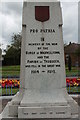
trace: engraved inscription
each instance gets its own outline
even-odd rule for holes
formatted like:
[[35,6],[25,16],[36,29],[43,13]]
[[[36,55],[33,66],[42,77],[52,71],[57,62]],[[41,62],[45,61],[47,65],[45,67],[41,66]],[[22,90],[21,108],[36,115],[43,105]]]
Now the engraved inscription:
[[[27,43],[27,47],[28,47],[30,48],[26,50],[26,55],[28,59],[26,61],[26,66],[25,64],[26,69],[29,69],[31,75],[32,74],[38,74],[43,73],[51,75],[49,74],[55,74],[57,69],[59,69],[61,66],[59,58],[60,54],[61,54],[59,50],[55,48],[59,45],[58,44],[57,42],[51,42],[48,40],[47,42],[45,37],[40,37],[38,42],[35,42],[35,39],[34,42],[31,42]],[[32,29],[32,27],[29,31],[31,35],[31,36],[35,34],[35,35],[39,33],[44,34],[44,33],[48,34],[52,33],[50,34],[55,34],[56,32],[56,30],[54,29],[34,29],[36,28]]]

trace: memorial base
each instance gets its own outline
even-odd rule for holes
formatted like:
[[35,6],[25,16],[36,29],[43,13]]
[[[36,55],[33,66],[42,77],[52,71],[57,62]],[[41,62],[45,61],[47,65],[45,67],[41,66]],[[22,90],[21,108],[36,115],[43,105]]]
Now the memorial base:
[[45,106],[47,107],[19,107],[19,112],[18,117],[21,118],[71,118],[70,107],[71,106],[51,106],[53,107],[49,106]]
[[[42,118],[47,119],[45,118],[49,119],[58,120],[56,119],[67,120],[71,120],[75,119],[77,120],[78,118],[78,106],[76,102],[67,94],[66,89],[62,90],[63,89],[59,90],[61,89],[57,90],[57,93],[55,89],[53,93],[46,92],[44,95],[45,90],[44,92],[42,91],[43,92],[37,91],[38,92],[32,91],[34,92],[26,90],[25,91],[21,90],[20,91],[16,96],[14,96],[13,100],[7,104],[7,105],[4,110],[2,114],[2,118],[5,118],[2,120],[10,119],[14,120],[25,119],[25,120],[30,119],[41,119],[39,118],[44,119]],[[54,98],[53,100],[53,96],[55,96]]]

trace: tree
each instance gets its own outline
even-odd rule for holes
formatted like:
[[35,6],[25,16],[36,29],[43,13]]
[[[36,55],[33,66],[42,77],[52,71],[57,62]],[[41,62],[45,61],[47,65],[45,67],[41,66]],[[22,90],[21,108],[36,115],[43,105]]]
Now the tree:
[[15,49],[20,50],[21,49],[21,45],[22,37],[21,33],[17,34],[13,34],[12,39],[12,45]]
[[22,37],[20,33],[18,34],[13,34],[12,39],[12,43],[10,47],[8,47],[8,50],[7,48],[6,53],[4,57],[3,65],[19,65],[20,63],[21,49],[21,43]]

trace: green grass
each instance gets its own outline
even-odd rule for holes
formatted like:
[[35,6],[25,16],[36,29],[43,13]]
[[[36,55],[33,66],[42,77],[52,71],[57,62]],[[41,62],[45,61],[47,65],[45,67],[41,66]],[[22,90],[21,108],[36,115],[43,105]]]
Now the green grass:
[[[80,87],[69,87],[71,88],[67,87],[67,91],[69,92],[70,91],[70,92],[74,93],[78,92],[76,93],[80,93]],[[69,89],[70,89],[70,90],[69,90]]]
[[[20,66],[19,65],[17,66],[4,66],[1,68],[0,66],[0,73],[2,70],[2,76],[6,78],[6,77],[11,76],[11,77],[14,76],[12,77],[16,76],[20,76]],[[80,67],[79,69],[76,67],[72,67],[72,70],[70,71],[69,72],[68,67],[66,67],[66,75],[69,76],[76,76],[80,75]],[[1,73],[0,75],[1,77]]]
[[20,75],[20,71],[3,71],[2,76],[6,77],[11,76],[19,76]]
[[2,67],[2,71],[20,71],[20,66],[18,65],[19,66],[15,65],[17,66],[4,66]]
[[[0,97],[2,95],[9,95],[9,92],[11,95],[11,89],[7,88],[7,94],[6,93],[6,88],[1,89],[0,87]],[[80,93],[80,87],[70,87],[70,92],[75,94],[76,93]],[[12,88],[12,94],[16,94],[19,90],[19,88]],[[67,91],[69,92],[69,87],[67,87]]]
[[[6,88],[1,89],[0,87],[0,97],[2,95],[6,95]],[[16,94],[19,90],[19,88],[12,88],[12,94]],[[11,95],[11,89],[7,88],[7,94],[8,96],[10,92]]]
[[[14,76],[19,76],[20,74],[20,66],[3,66],[2,69],[2,75],[3,77]],[[1,67],[0,69],[1,71]]]
[[80,75],[80,68],[74,67],[73,66],[71,71],[70,72],[66,66],[66,75],[69,76],[75,76],[73,75],[77,76]]

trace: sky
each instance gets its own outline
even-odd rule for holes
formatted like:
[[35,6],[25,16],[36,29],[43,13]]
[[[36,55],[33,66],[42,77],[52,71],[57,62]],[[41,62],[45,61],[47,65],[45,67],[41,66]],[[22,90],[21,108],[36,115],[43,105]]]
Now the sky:
[[[13,33],[17,33],[21,32],[22,28],[22,6],[23,8],[22,0],[14,0],[14,2],[12,2],[8,0],[3,0],[2,2],[1,0],[0,9],[0,44],[1,44],[3,49],[6,49],[6,46],[10,44],[11,44],[12,38]],[[68,44],[70,42],[74,43],[73,42],[77,43],[78,41],[78,0],[61,0],[62,13],[63,23],[63,37],[64,43]]]

